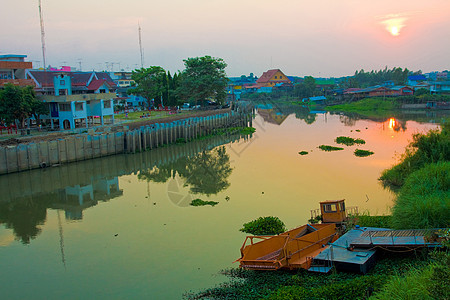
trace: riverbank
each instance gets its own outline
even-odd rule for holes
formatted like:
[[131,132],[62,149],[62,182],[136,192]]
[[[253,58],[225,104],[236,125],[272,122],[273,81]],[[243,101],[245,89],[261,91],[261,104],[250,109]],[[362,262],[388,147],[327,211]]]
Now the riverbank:
[[215,130],[233,127],[244,127],[251,126],[252,119],[250,107],[242,107],[239,112],[228,110],[223,114],[216,110],[211,116],[209,111],[189,118],[184,118],[180,116],[175,116],[170,119],[165,118],[160,124],[157,119],[131,123],[130,126],[112,126],[86,130],[76,133],[50,135],[43,139],[36,137],[30,140],[19,140],[0,147],[0,174],[5,174],[57,165],[123,153],[134,153],[149,150],[181,141],[186,142],[212,134]]

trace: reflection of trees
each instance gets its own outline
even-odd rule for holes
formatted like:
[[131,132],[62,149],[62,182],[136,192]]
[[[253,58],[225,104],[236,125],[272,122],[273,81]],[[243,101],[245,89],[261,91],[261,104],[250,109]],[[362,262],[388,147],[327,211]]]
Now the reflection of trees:
[[309,109],[306,107],[297,107],[297,109],[295,111],[295,117],[298,119],[304,120],[306,124],[310,125],[314,123],[316,120],[316,114],[312,113],[310,113]]
[[177,174],[181,177],[185,179],[185,183],[190,186],[191,192],[209,195],[216,194],[230,186],[228,178],[232,171],[229,156],[226,152],[225,146],[221,146],[209,151],[204,151],[190,158],[183,157],[173,163],[162,165],[157,168],[141,172],[138,176],[138,179],[156,182],[164,182]]
[[41,230],[38,226],[44,224],[46,220],[48,203],[43,199],[39,199],[40,197],[36,199],[27,199],[11,203],[0,203],[0,224],[4,223],[7,228],[12,229],[16,238],[25,244],[29,244],[31,240],[36,238],[40,234]]
[[360,119],[354,116],[348,115],[339,115],[339,119],[341,123],[342,123],[346,126],[355,126],[357,120],[359,120]]

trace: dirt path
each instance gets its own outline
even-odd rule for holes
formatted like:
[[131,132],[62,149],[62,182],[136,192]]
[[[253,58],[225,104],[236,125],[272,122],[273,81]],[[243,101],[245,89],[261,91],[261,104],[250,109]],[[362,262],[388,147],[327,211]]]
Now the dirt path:
[[[155,119],[143,120],[139,120],[132,122],[122,123],[111,125],[105,126],[101,126],[101,128],[109,127],[113,128],[127,126],[132,130],[139,127],[152,124],[159,123],[170,123],[170,122],[189,118],[194,117],[202,117],[214,115],[230,111],[229,107],[227,109],[218,109],[214,110],[198,111],[192,112],[192,114],[172,115],[166,117]],[[60,139],[74,134],[70,132],[50,132],[49,133],[36,136],[29,136],[17,138],[13,138],[5,140],[0,141],[0,146],[4,147],[17,145],[23,143],[30,143],[35,142],[55,140]]]

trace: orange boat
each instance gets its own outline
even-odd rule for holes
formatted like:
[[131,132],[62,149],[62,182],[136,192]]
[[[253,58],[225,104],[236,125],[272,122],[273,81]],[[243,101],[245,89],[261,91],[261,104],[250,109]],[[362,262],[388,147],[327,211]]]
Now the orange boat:
[[[328,243],[337,239],[336,228],[336,224],[316,224],[312,225],[308,224],[302,226],[275,236],[247,236],[241,248],[240,267],[247,269],[260,270],[277,270],[283,268],[292,269],[303,268],[307,269],[310,265],[313,257],[323,251]],[[246,245],[249,240],[250,244]],[[253,240],[261,240],[256,242]]]
[[[311,211],[311,217],[314,218],[320,215],[322,219],[323,224],[307,224],[275,236],[247,236],[241,248],[241,258],[238,259],[241,268],[257,270],[277,270],[283,268],[288,269],[309,268],[313,258],[319,254],[328,247],[328,243],[334,242],[338,237],[336,229],[336,225],[340,225],[346,220],[349,209],[345,208],[344,200],[320,202],[320,209]],[[358,208],[350,208],[354,212]]]

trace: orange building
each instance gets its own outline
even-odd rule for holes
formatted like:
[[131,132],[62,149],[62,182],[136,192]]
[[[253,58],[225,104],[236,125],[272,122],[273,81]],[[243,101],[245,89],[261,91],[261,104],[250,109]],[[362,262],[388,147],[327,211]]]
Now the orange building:
[[262,75],[258,80],[257,78],[256,84],[260,87],[273,87],[280,83],[291,83],[291,82],[285,74],[279,69],[274,69],[264,72]]
[[26,78],[25,71],[28,69],[32,69],[32,62],[25,62],[26,55],[0,55],[0,88],[9,83],[20,86],[25,86],[30,85],[35,86],[34,81]]

